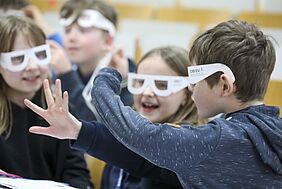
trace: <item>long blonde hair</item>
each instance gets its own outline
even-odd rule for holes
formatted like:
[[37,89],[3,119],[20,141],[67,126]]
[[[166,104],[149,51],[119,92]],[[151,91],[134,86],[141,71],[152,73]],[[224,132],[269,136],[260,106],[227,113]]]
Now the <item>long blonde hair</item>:
[[[14,44],[17,35],[21,34],[26,37],[26,40],[32,45],[40,45],[46,43],[46,37],[44,33],[33,21],[28,18],[15,16],[8,16],[6,17],[1,17],[0,22],[0,42],[1,40],[0,47],[0,57],[2,52],[8,52],[12,51]],[[9,135],[13,119],[12,116],[11,104],[7,97],[6,93],[8,88],[7,84],[0,74],[0,134],[4,134]]]

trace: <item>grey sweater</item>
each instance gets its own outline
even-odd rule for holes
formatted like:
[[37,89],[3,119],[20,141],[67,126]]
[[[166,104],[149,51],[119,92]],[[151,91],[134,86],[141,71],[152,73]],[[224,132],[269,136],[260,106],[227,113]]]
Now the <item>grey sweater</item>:
[[188,125],[183,125],[179,128],[172,127],[168,124],[154,124],[140,115],[129,107],[122,104],[119,97],[121,76],[115,70],[108,68],[103,68],[94,81],[94,86],[92,90],[92,94],[93,102],[104,123],[110,131],[122,144],[150,161],[158,166],[166,168],[175,172],[184,188],[282,188],[282,122],[279,116],[279,108],[264,105],[254,106],[235,112],[229,114],[224,118],[218,118],[201,127],[195,128]]

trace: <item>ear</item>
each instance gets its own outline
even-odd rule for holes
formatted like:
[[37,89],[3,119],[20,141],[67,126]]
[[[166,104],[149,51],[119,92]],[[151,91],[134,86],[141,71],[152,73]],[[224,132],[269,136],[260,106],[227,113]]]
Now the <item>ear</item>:
[[114,39],[114,38],[107,33],[106,35],[105,33],[105,37],[104,50],[109,51],[111,51],[113,47]]
[[221,84],[221,89],[222,87],[221,94],[223,96],[229,96],[234,93],[236,88],[235,89],[235,85],[231,82],[231,80],[226,74],[222,74],[220,77],[220,81],[219,81]]

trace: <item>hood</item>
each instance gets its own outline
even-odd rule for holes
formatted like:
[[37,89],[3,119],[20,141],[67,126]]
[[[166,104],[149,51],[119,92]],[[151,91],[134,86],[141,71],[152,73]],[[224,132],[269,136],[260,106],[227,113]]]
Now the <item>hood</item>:
[[[243,118],[245,123],[249,123],[242,126],[248,134],[252,143],[258,152],[263,162],[272,168],[275,173],[282,175],[282,121],[279,115],[279,108],[275,107],[268,106],[262,105],[257,106],[253,106],[239,112],[239,114],[244,114]],[[250,128],[250,124],[255,126]]]

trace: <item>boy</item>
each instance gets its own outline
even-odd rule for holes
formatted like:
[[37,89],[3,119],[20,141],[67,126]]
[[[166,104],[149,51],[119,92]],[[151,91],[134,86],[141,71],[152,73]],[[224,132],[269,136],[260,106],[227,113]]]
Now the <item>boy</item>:
[[[53,49],[53,56],[58,57],[56,62],[53,58],[52,67],[55,72],[62,81],[62,87],[70,93],[70,104],[76,107],[77,111],[73,113],[79,118],[85,120],[99,120],[99,118],[94,107],[91,103],[91,97],[90,90],[92,86],[94,77],[93,76],[100,68],[101,64],[112,66],[119,70],[122,74],[125,81],[128,72],[134,72],[136,68],[135,64],[124,56],[123,51],[114,47],[114,40],[118,16],[114,8],[105,2],[98,0],[95,1],[91,0],[68,0],[62,7],[60,11],[60,22],[64,29],[64,45],[66,53],[70,61],[75,65],[77,69],[73,69],[60,50],[55,44],[52,45]],[[122,88],[121,98],[124,104],[128,105],[132,105],[133,101],[132,96],[128,91],[126,87]]]
[[122,105],[118,99],[120,77],[118,73],[110,69],[103,69],[94,81],[95,87],[92,92],[93,103],[112,134],[124,145],[157,165],[174,171],[178,176],[184,188],[227,188],[231,187],[238,188],[282,188],[282,122],[279,116],[279,108],[264,105],[263,100],[275,62],[275,50],[270,40],[255,26],[241,21],[232,20],[220,24],[200,35],[194,42],[189,54],[189,59],[198,66],[188,68],[192,92],[192,97],[197,106],[199,115],[203,117],[211,117],[221,113],[226,113],[225,118],[218,118],[199,128],[193,128],[188,125],[177,128],[166,126],[159,127],[145,119],[129,108]]
[[[121,75],[111,68],[103,68],[95,79],[92,91],[93,102],[103,121],[114,136],[124,145],[158,166],[174,171],[178,176],[183,188],[282,188],[282,122],[279,116],[279,108],[263,105],[263,99],[275,62],[275,51],[271,42],[256,26],[240,21],[232,20],[220,24],[202,34],[194,41],[189,56],[190,61],[194,62],[197,66],[188,67],[189,79],[191,84],[192,96],[198,109],[198,113],[203,117],[211,117],[221,113],[225,114],[225,118],[217,118],[202,126],[195,128],[185,124],[180,127],[173,127],[169,124],[154,124],[120,102],[119,98]],[[73,121],[72,117],[66,122],[60,123],[65,129],[55,127],[57,119],[52,117],[56,112],[56,116],[62,115],[69,116],[67,109],[67,95],[65,91],[63,100],[57,83],[57,93],[55,102],[50,94],[49,96],[50,102],[48,111],[42,110],[26,100],[25,104],[46,119],[51,126],[47,128],[33,127],[30,131],[36,133],[59,137],[76,139],[81,129],[81,123]],[[173,92],[173,88],[168,81],[164,92]],[[149,83],[144,81],[144,85]]]

